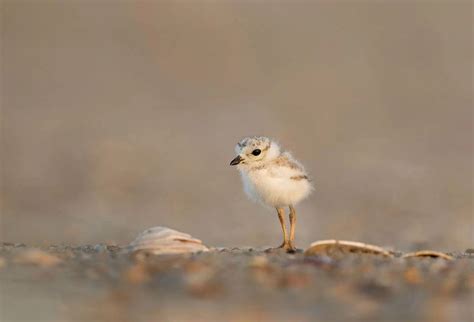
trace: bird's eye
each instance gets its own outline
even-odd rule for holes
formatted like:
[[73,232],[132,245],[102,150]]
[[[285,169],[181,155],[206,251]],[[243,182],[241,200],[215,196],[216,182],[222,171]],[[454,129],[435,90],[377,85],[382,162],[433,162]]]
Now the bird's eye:
[[252,153],[254,156],[258,156],[261,152],[261,150],[260,149],[256,149],[252,151]]

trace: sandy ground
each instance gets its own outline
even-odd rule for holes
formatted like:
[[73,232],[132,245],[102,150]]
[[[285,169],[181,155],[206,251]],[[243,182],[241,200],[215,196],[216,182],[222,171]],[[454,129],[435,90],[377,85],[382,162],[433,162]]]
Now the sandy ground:
[[469,251],[454,254],[455,260],[385,258],[375,255],[349,254],[333,258],[325,256],[305,256],[302,252],[290,254],[247,248],[216,248],[209,252],[191,255],[155,256],[139,260],[130,258],[120,247],[100,244],[77,247],[57,246],[35,250],[24,245],[3,243],[0,249],[1,321],[341,321],[349,319],[362,321],[473,321],[474,254]]

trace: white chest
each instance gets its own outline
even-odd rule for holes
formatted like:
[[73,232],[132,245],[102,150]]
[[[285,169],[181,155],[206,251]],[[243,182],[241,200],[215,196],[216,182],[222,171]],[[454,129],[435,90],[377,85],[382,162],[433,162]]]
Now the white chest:
[[286,206],[291,204],[295,204],[308,195],[311,189],[308,180],[294,181],[290,176],[266,169],[249,172],[241,171],[241,175],[245,192],[248,196],[251,199],[269,206]]

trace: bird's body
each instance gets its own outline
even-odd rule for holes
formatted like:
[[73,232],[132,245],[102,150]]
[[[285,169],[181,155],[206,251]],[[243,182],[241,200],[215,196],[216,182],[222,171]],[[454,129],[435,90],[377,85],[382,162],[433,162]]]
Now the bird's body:
[[[296,217],[294,206],[310,194],[312,187],[307,174],[302,165],[292,157],[289,152],[281,152],[278,144],[266,137],[250,137],[242,140],[238,143],[235,149],[237,156],[231,163],[231,165],[237,165],[242,177],[245,193],[253,200],[268,206],[276,208],[282,225],[284,236],[284,242],[281,247],[294,251],[293,241],[294,235],[294,221]],[[284,225],[284,217],[282,219],[283,207],[289,207],[291,228],[290,239],[288,240],[286,234],[286,229]]]
[[246,194],[253,200],[260,202],[265,205],[275,207],[283,207],[296,204],[307,196],[311,190],[311,186],[304,168],[288,153],[283,154],[259,166],[251,167],[247,169],[242,167],[239,169],[241,174]]

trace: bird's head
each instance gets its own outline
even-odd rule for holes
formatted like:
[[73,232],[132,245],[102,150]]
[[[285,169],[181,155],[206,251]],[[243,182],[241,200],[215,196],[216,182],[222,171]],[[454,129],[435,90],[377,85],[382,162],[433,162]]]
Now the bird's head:
[[237,155],[230,163],[230,165],[252,166],[261,163],[272,160],[280,155],[280,148],[278,144],[267,137],[259,136],[254,137],[247,137],[241,140],[235,147],[235,151]]

